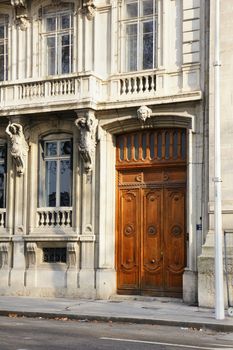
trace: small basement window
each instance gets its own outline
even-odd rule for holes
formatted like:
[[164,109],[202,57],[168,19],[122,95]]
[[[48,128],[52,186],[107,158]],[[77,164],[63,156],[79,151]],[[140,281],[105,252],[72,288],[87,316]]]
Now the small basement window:
[[66,248],[43,248],[43,262],[48,263],[66,263],[67,259],[67,257]]

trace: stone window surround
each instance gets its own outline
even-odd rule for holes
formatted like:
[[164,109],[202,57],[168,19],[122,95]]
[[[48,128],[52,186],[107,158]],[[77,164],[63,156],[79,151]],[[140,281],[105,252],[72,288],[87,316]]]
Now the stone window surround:
[[[120,69],[121,73],[125,72],[125,73],[130,71],[128,69],[127,71],[126,54],[126,35],[125,31],[126,23],[129,21],[125,18],[126,8],[125,10],[126,0],[122,0],[122,5],[120,7],[120,20],[119,41],[121,54],[119,56],[120,63],[119,61]],[[163,36],[163,25],[162,27],[163,21],[162,17],[163,13],[163,1],[159,0],[154,0],[157,2],[157,6],[156,21],[157,25],[156,42],[157,40],[156,56],[157,56],[154,63],[154,68],[150,68],[149,71],[153,69],[161,68],[162,64],[162,46],[161,44]],[[138,67],[138,71],[145,71],[142,67]],[[141,19],[138,16],[139,20]]]
[[[72,41],[69,46],[72,53],[69,63],[69,72],[64,74],[69,74],[73,72],[74,62],[74,27],[74,14],[73,16],[74,11],[72,8],[74,4],[73,2],[66,2],[69,6],[62,8],[62,5],[57,7],[45,4],[41,10],[40,8],[41,15],[41,19],[42,19],[39,31],[41,40],[42,53],[42,57],[41,62],[43,75],[48,75],[47,49],[46,48],[46,37],[56,37],[55,52],[55,57],[59,57],[57,61],[55,59],[55,70],[58,71],[51,75],[58,75],[62,74],[62,68],[61,44],[59,42],[63,34],[68,33],[70,41],[72,37]],[[59,27],[58,19],[60,21],[62,15],[70,15],[71,27],[62,30]],[[46,31],[46,19],[52,17],[56,19],[56,29],[50,32]],[[47,12],[47,8],[49,9]]]

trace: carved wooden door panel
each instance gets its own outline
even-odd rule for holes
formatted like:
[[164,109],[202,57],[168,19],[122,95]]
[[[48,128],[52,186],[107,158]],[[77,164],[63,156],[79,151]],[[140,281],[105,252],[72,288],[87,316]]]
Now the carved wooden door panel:
[[163,250],[164,262],[164,290],[176,293],[180,293],[182,288],[182,278],[185,265],[185,188],[175,189],[164,188],[164,211],[165,215],[164,222],[164,246]]
[[161,232],[162,228],[161,215],[162,196],[163,192],[162,189],[142,189],[142,196],[141,200],[143,204],[142,227],[141,238],[142,242],[141,247],[141,289],[145,291],[148,290],[159,290],[163,289],[163,268],[162,245],[163,245]]
[[135,189],[133,190],[124,190],[120,191],[119,200],[119,233],[118,238],[119,242],[118,249],[118,289],[131,290],[138,291],[140,286],[139,279],[139,256],[138,252],[140,251],[140,212],[139,189]]

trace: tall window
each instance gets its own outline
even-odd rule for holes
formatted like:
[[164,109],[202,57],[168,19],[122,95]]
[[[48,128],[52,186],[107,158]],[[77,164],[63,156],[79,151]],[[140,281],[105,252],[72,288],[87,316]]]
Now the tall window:
[[53,12],[44,10],[44,34],[43,32],[46,57],[47,75],[54,75],[71,73],[73,69],[72,65],[73,61],[73,12],[71,7],[67,6],[61,11]]
[[8,16],[1,16],[0,14],[0,81],[3,81],[8,79]]
[[6,206],[6,144],[2,143],[0,143],[0,208],[5,208]]
[[62,138],[55,140],[47,140],[42,142],[41,145],[42,150],[40,178],[40,207],[70,207],[72,204],[72,140],[67,138]]
[[157,0],[125,0],[125,23],[124,27],[125,29],[126,51],[126,71],[134,71],[138,70],[151,69],[156,67],[157,51]]

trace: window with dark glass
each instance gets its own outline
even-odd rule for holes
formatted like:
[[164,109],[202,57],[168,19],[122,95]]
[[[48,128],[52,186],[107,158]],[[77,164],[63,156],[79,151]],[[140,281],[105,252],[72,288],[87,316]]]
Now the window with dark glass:
[[44,34],[43,32],[46,58],[47,74],[52,75],[67,74],[73,72],[73,13],[72,8],[68,6],[60,11],[52,12],[45,9],[44,12]]
[[0,208],[5,208],[6,206],[6,144],[0,144]]
[[1,16],[0,14],[0,81],[3,81],[8,79],[8,16]]
[[125,0],[125,18],[124,22],[125,24],[126,58],[126,71],[134,71],[156,68],[157,38],[157,0]]
[[47,140],[42,143],[42,154],[40,178],[40,207],[68,207],[72,206],[72,139],[62,139],[60,140]]

